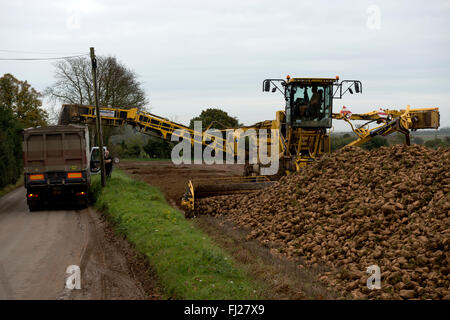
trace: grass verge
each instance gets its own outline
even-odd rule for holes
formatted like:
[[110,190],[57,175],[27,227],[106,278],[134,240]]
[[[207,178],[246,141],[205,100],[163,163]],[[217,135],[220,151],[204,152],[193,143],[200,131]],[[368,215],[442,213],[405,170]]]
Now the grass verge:
[[117,232],[126,236],[129,241],[141,252],[147,257],[150,264],[156,272],[164,289],[167,298],[178,299],[257,299],[262,298],[260,293],[264,291],[263,284],[258,282],[247,273],[238,267],[232,258],[216,245],[206,234],[194,227],[192,221],[185,219],[182,213],[169,205],[159,190],[143,182],[133,180],[116,168],[106,187],[101,190],[98,176],[93,177],[92,189],[93,195],[96,200],[95,207],[106,214],[114,224]]
[[4,188],[0,189],[0,197],[1,197],[6,194],[24,185],[24,180],[23,175],[21,175],[15,184],[6,185]]

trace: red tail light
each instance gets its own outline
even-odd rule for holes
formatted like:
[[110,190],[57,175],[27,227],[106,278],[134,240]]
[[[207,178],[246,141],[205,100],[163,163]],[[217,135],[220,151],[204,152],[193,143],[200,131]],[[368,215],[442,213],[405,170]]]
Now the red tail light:
[[37,198],[38,196],[38,194],[35,194],[32,193],[28,194],[28,197],[31,198]]
[[77,191],[76,196],[82,196],[86,195],[86,192],[78,192]]

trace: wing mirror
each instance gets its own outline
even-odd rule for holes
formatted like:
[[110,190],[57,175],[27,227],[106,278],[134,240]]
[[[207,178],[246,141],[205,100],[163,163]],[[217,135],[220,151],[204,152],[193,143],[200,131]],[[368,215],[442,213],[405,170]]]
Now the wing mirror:
[[90,172],[96,174],[96,173],[100,172],[100,167],[96,161],[92,160],[90,162]]
[[355,87],[355,91],[356,93],[360,93],[360,89],[359,84],[358,82],[354,82]]
[[[270,80],[265,80],[264,83],[264,91],[266,92],[270,92],[270,86],[271,88],[270,84]],[[272,92],[274,92],[273,90]]]

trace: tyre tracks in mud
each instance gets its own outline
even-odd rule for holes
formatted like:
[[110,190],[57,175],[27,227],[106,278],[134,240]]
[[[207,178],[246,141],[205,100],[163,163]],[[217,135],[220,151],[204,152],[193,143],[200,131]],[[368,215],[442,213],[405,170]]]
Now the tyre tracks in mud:
[[[88,236],[81,258],[80,263],[82,290],[73,290],[67,299],[93,299],[97,300],[126,299],[140,300],[145,299],[158,299],[161,295],[161,291],[158,286],[156,277],[151,271],[144,257],[140,254],[123,238],[115,234],[113,228],[107,220],[92,208],[88,208],[86,214],[88,232],[86,233]],[[134,271],[137,267],[138,271]]]
[[[144,256],[138,253],[128,241],[115,233],[113,228],[106,218],[92,208],[77,210],[70,208],[51,208],[30,213],[27,207],[24,188],[19,188],[0,198],[0,299],[12,300],[17,299],[135,299],[157,299],[161,297],[157,277],[152,273]],[[70,290],[65,287],[67,266],[79,265],[81,273],[81,290]]]

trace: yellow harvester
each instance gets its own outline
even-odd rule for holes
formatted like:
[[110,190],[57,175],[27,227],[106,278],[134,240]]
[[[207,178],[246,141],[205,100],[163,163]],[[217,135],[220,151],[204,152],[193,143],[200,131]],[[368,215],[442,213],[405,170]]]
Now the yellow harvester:
[[[243,176],[224,178],[212,181],[197,180],[189,181],[187,190],[181,201],[182,207],[194,211],[196,199],[214,195],[249,192],[266,187],[279,177],[300,170],[322,154],[331,152],[330,133],[333,119],[347,121],[358,138],[348,145],[359,146],[378,136],[385,136],[397,131],[405,135],[405,143],[410,144],[409,134],[411,130],[432,128],[436,130],[439,126],[439,108],[411,109],[408,105],[405,109],[397,110],[382,109],[362,114],[353,114],[344,108],[337,113],[333,113],[333,102],[347,93],[362,93],[362,83],[357,80],[344,80],[339,83],[339,78],[291,78],[289,76],[285,79],[266,79],[263,83],[263,92],[281,92],[285,101],[285,109],[276,112],[275,120],[268,120],[240,128],[240,135],[250,130],[266,129],[269,134],[265,137],[254,136],[258,148],[262,142],[266,144],[269,152],[273,143],[278,143],[277,156],[280,170],[271,176],[262,176],[262,168],[269,166],[258,159],[255,163],[249,163],[247,154]],[[236,136],[232,142],[233,148],[227,149],[227,139],[213,137],[207,132],[197,132],[185,126],[156,115],[135,109],[101,108],[102,124],[120,126],[128,123],[144,133],[158,136],[163,139],[171,139],[172,135],[177,135],[177,129],[183,130],[189,137],[191,145],[199,144],[216,148],[226,154],[231,154],[233,159],[237,159],[237,142],[241,136]],[[86,123],[93,123],[96,116],[94,107],[81,105],[63,105],[59,124],[79,122]],[[351,121],[364,121],[363,125],[355,126]]]

